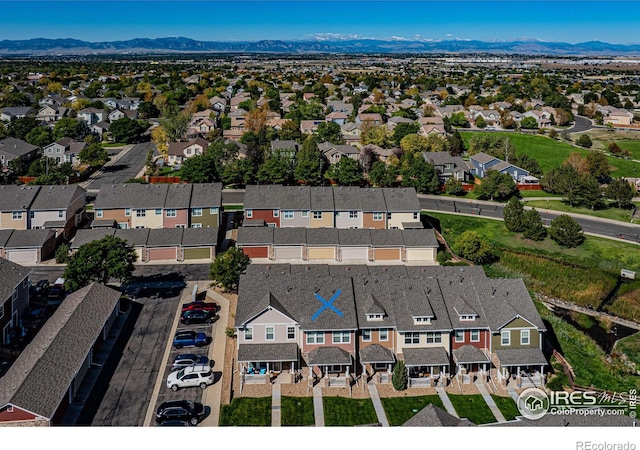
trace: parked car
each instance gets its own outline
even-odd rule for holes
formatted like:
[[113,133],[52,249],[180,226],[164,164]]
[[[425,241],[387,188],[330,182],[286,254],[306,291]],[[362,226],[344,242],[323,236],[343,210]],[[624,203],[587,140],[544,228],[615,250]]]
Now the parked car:
[[182,312],[190,310],[204,310],[216,312],[218,311],[218,305],[213,302],[201,302],[195,301],[197,302],[184,303],[182,306]]
[[194,347],[192,346],[200,347],[204,346],[208,344],[208,338],[205,333],[198,332],[192,331],[178,331],[174,337],[172,346],[173,345],[176,349],[180,349],[184,347]]
[[155,421],[159,424],[170,421],[186,421],[193,425],[197,425],[202,419],[204,415],[204,407],[202,403],[185,400],[179,400],[177,401],[170,401],[164,402],[157,408]]
[[47,295],[49,291],[50,285],[49,281],[45,279],[40,279],[36,284],[31,286],[31,291],[30,293],[31,297],[43,298]]
[[47,305],[58,305],[65,299],[67,294],[64,288],[64,284],[54,284],[50,289],[47,295]]
[[210,366],[207,364],[199,364],[191,366],[172,372],[168,375],[166,383],[167,387],[175,391],[181,388],[192,387],[199,387],[204,390],[208,386],[214,383],[214,376]]
[[210,365],[210,362],[207,356],[202,355],[202,356],[191,353],[186,353],[188,354],[177,355],[171,367],[171,371],[179,370],[183,368],[198,364],[203,364]]
[[215,312],[211,311],[203,310],[189,310],[182,313],[180,320],[183,324],[188,325],[194,323],[205,323],[209,324],[214,322],[218,320],[219,316]]

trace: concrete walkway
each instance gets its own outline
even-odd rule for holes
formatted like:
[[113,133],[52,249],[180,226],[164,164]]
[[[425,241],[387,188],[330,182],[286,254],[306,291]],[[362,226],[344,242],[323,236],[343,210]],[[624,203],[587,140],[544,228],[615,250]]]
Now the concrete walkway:
[[515,390],[516,389],[511,388],[507,388],[507,391],[512,398],[516,403],[516,406],[519,398],[519,396]]
[[322,388],[319,386],[315,386],[313,389],[313,403],[314,407],[315,427],[325,427],[323,404],[322,393]]
[[494,416],[498,422],[506,422],[505,418],[497,406],[493,398],[492,398],[482,380],[478,379],[475,384],[478,390],[489,407]]
[[367,385],[369,392],[379,423],[384,427],[389,427],[389,424],[377,390],[376,384],[370,381]]
[[272,418],[271,427],[281,427],[281,384],[272,384]]
[[443,386],[438,386],[437,385],[436,390],[445,407],[447,412],[452,415],[458,418],[460,418],[459,417],[445,390]]

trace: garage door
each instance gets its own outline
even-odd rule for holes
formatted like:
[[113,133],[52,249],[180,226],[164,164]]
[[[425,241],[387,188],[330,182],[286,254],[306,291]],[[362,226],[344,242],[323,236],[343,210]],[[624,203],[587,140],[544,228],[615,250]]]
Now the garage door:
[[435,261],[435,249],[431,248],[407,248],[407,261]]
[[198,248],[184,248],[184,260],[199,259],[211,259],[211,247],[202,247]]
[[291,247],[274,247],[275,260],[288,259],[302,259],[302,246],[293,246]]
[[335,247],[315,247],[317,248],[310,247],[308,250],[308,256],[309,260],[322,259],[335,259]]
[[149,260],[153,261],[158,260],[177,260],[177,251],[176,247],[169,247],[167,248],[153,248],[149,249]]
[[368,259],[368,247],[343,247],[340,249],[341,257],[342,261],[348,260],[367,261]]
[[251,258],[268,258],[268,246],[250,247],[244,246],[241,248],[243,252],[244,253]]
[[374,261],[383,260],[400,260],[400,248],[385,248],[383,249],[374,249]]
[[143,249],[140,247],[134,247],[135,253],[136,251],[137,259],[138,261],[142,261],[142,259]]
[[19,264],[22,263],[38,263],[38,249],[31,249],[29,250],[6,250],[6,259]]

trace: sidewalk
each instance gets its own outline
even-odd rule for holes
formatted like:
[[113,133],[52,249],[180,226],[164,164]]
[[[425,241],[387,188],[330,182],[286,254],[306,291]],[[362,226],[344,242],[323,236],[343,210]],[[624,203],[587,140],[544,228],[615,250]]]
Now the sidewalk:
[[375,383],[369,382],[367,385],[372,402],[378,418],[379,423],[384,427],[389,427],[389,423],[378,393],[377,388]]
[[478,390],[489,407],[494,416],[498,422],[506,422],[505,418],[497,406],[495,402],[487,390],[482,380],[478,379],[475,384]]
[[313,400],[315,423],[315,427],[325,427],[323,404],[322,395],[322,388],[318,385],[313,388]]
[[437,385],[436,390],[445,407],[447,412],[457,418],[459,418],[459,417],[448,396],[446,392],[442,386],[438,386]]
[[271,427],[281,427],[281,385],[277,383],[272,385],[272,422]]

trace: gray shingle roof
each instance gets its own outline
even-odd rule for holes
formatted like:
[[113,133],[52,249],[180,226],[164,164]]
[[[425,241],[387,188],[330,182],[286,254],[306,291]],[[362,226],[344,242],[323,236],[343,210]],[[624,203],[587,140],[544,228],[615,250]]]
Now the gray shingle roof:
[[404,242],[401,230],[393,229],[370,229],[370,233],[372,245],[375,247],[400,247],[404,246]]
[[271,244],[273,243],[274,229],[273,227],[239,227],[236,242],[239,245],[248,245]]
[[401,232],[405,247],[426,247],[437,248],[439,244],[436,238],[435,233],[433,229],[406,229],[401,231]]
[[203,208],[220,207],[222,203],[222,183],[198,183],[192,185],[191,203],[190,208]]
[[501,161],[500,159],[493,156],[487,154],[483,152],[480,152],[470,156],[470,159],[475,161],[481,164],[485,164],[492,161]]
[[181,245],[183,233],[183,228],[160,228],[158,229],[149,229],[149,234],[147,240],[147,247],[168,247]]
[[218,238],[218,227],[212,228],[186,228],[183,230],[182,241],[182,247],[199,246],[215,246]]
[[72,381],[78,372],[104,326],[119,302],[120,292],[97,283],[93,283],[69,295],[37,334],[0,381],[0,405],[11,404],[47,418],[51,419],[67,392]]
[[273,245],[304,245],[306,242],[306,228],[274,228],[273,241]]
[[14,230],[10,237],[5,245],[5,249],[30,248],[39,248],[45,245],[50,240],[55,238],[55,231],[44,229],[32,229],[28,230]]
[[101,228],[99,229],[81,229],[77,230],[76,234],[71,244],[71,249],[77,249],[81,246],[90,242],[101,239],[106,236],[113,236],[117,230],[112,228]]
[[342,246],[367,246],[365,247],[371,246],[371,237],[370,230],[366,229],[338,229],[339,244]]
[[460,364],[485,363],[490,361],[488,357],[479,349],[471,345],[465,345],[457,349],[453,350],[453,356],[455,361]]
[[25,211],[30,207],[34,200],[40,187],[41,186],[29,186],[7,185],[2,185],[0,188],[0,211]]
[[461,419],[454,416],[443,410],[437,406],[429,404],[402,425],[406,427],[431,427],[454,426],[474,426],[474,424],[467,419]]
[[238,362],[249,362],[258,361],[267,362],[290,361],[298,361],[298,345],[295,343],[278,343],[276,344],[240,344],[238,347]]
[[146,246],[150,230],[146,228],[140,229],[116,229],[114,236],[126,240],[129,244],[133,246]]
[[14,230],[10,229],[0,229],[0,248],[5,247],[6,244]]
[[313,246],[338,245],[338,230],[334,228],[310,228],[306,230],[306,241],[308,246]]
[[406,230],[409,229],[424,229],[424,224],[423,226],[422,222],[402,222],[402,228]]
[[496,331],[517,316],[519,316],[533,324],[541,330],[546,330],[545,326],[538,312],[522,279],[505,279],[497,280],[489,279],[485,277],[474,280],[475,285],[480,299],[480,303],[492,331]]
[[334,205],[333,188],[327,187],[310,187],[310,210],[315,211],[333,211]]
[[11,137],[7,137],[7,138],[0,140],[0,151],[13,156],[18,157],[25,155],[34,151],[38,149],[38,147],[34,145],[28,143],[22,140]]
[[403,187],[405,188],[383,188],[384,197],[388,213],[389,212],[419,212],[421,209],[415,188]]
[[174,209],[185,209],[189,208],[191,197],[192,190],[191,185],[183,184],[174,184],[169,186],[167,194],[165,201],[164,207]]
[[310,187],[306,186],[284,186],[277,189],[279,200],[279,206],[281,210],[303,210],[307,211],[311,209],[310,202]]
[[308,359],[308,364],[312,366],[317,365],[350,365],[352,361],[351,355],[346,351],[338,347],[320,347],[310,351]]
[[102,185],[94,203],[94,209],[114,209],[125,208],[144,209],[163,208],[165,203],[166,198],[169,185],[163,184],[133,184]]
[[386,205],[383,190],[379,188],[364,188],[360,190],[360,198],[362,210],[365,212],[381,212],[386,211]]
[[[11,296],[18,285],[20,283],[29,275],[30,270],[4,258],[0,258],[0,280],[3,280],[0,284],[0,302],[3,302]],[[1,401],[0,405],[2,405]]]
[[395,363],[395,356],[391,350],[379,344],[372,344],[363,348],[359,351],[360,361],[363,363]]
[[276,185],[247,185],[245,190],[244,205],[244,209],[278,209],[280,204],[280,194],[282,186]]
[[446,350],[441,347],[436,347],[432,348],[403,348],[403,355],[406,366],[449,366],[449,357]]
[[360,188],[347,186],[333,187],[334,201],[334,207],[335,211],[355,211],[362,210],[362,205],[360,192]]
[[495,349],[495,352],[501,366],[516,366],[539,365],[546,365],[547,361],[544,355],[540,349],[536,347],[532,347],[530,348]]

